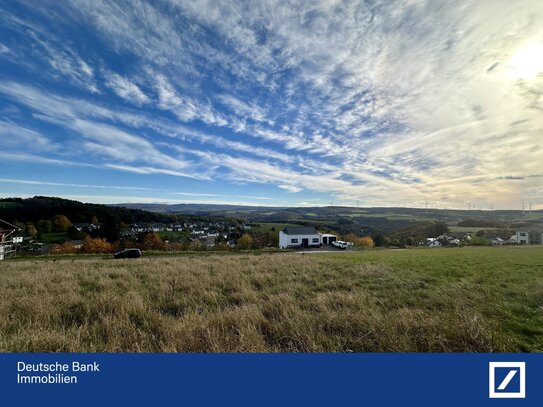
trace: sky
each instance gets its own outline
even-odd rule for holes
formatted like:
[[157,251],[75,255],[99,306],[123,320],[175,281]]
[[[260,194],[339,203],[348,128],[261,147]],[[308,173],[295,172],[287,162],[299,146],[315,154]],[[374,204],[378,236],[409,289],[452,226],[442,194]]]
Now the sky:
[[122,1],[90,0],[0,1],[0,197],[47,195],[100,203],[206,203],[287,206],[347,205],[495,209],[521,209],[523,203],[543,210],[543,0],[503,0],[263,1],[197,0]]

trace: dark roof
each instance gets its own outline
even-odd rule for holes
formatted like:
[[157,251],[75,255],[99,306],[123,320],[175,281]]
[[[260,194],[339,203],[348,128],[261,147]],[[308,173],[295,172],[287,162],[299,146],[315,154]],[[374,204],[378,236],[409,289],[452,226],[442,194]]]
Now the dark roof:
[[0,219],[0,226],[3,225],[4,225],[4,228],[6,224],[8,227],[8,229],[2,229],[5,231],[18,230],[22,230],[19,227],[10,223]]
[[517,229],[517,231],[526,232],[543,232],[543,225],[541,224],[536,224],[538,225],[533,225],[526,227],[522,227],[524,228]]
[[313,235],[318,234],[317,230],[315,228],[311,227],[288,227],[284,228],[283,233],[290,235]]

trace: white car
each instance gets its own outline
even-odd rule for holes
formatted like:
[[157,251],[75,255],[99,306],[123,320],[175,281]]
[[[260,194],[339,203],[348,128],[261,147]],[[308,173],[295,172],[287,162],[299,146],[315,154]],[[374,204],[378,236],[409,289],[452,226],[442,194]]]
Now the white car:
[[346,249],[348,246],[347,242],[341,241],[336,241],[332,242],[332,245],[341,249]]

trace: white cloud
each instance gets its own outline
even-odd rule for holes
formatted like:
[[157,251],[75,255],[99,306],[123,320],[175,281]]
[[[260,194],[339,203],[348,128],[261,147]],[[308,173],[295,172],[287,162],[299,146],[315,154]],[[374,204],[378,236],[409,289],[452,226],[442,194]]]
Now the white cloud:
[[109,185],[97,185],[81,184],[67,183],[38,180],[16,179],[10,179],[0,178],[0,183],[19,184],[23,185],[50,186],[77,188],[105,189],[122,190],[132,190],[149,191],[153,190],[149,188]]
[[36,43],[40,45],[45,51],[45,58],[51,66],[59,73],[69,78],[70,80],[93,93],[99,93],[94,76],[94,71],[90,65],[72,49],[65,45],[56,45],[49,41],[40,40],[35,32],[33,36]]
[[266,122],[271,125],[273,125],[273,121],[266,119],[266,115],[262,108],[258,106],[252,105],[249,104],[232,95],[226,94],[223,94],[215,96],[221,103],[229,108],[236,115],[241,117],[250,119],[256,122]]
[[[93,148],[116,162],[112,165],[136,168],[156,168],[185,174],[200,173],[204,162],[208,177],[247,182],[271,183],[294,193],[309,190],[333,194],[344,200],[360,199],[365,205],[440,203],[463,208],[466,199],[497,207],[515,206],[526,197],[543,205],[539,177],[543,124],[543,77],[536,65],[518,66],[522,49],[538,49],[543,42],[543,3],[535,0],[503,1],[379,1],[371,3],[356,1],[283,1],[239,2],[202,0],[192,2],[169,0],[169,5],[132,2],[74,0],[67,14],[82,25],[88,25],[111,51],[134,58],[136,71],[145,73],[136,83],[120,75],[111,77],[107,85],[137,106],[148,104],[173,115],[171,119],[152,117],[143,112],[116,111],[82,101],[72,107],[66,98],[49,96],[4,84],[4,90],[49,119],[78,132],[85,141],[78,146]],[[37,37],[50,64],[60,73],[80,83],[93,83],[94,69],[69,48],[44,39]],[[182,159],[165,150],[161,135],[169,137]],[[150,153],[141,167],[136,164],[137,149]],[[76,127],[78,120],[97,126],[92,131]],[[137,146],[122,157],[117,151],[125,144]],[[119,135],[121,143],[105,136],[108,132]],[[144,94],[142,88],[154,91],[153,98]],[[148,139],[140,130],[156,132]],[[523,56],[521,64],[531,64],[531,59]],[[205,125],[197,131],[186,126]],[[185,154],[200,160],[186,161]]]
[[160,168],[148,167],[136,167],[124,165],[110,164],[105,164],[104,167],[123,171],[132,172],[138,174],[162,174],[174,176],[192,178],[202,180],[209,180],[209,177],[201,174],[194,173],[194,174]]
[[140,106],[143,104],[149,103],[150,100],[136,84],[125,78],[115,73],[108,73],[107,76],[106,86],[113,90],[117,95],[129,102]]
[[304,189],[293,185],[285,184],[279,184],[278,187],[286,190],[292,192],[296,193],[301,191]]
[[20,126],[16,124],[0,120],[0,146],[4,149],[16,149],[14,148],[36,151],[51,151],[56,149],[59,147],[48,138],[36,131]]
[[220,126],[227,124],[226,120],[216,113],[210,105],[206,103],[202,103],[187,96],[180,96],[173,85],[169,82],[167,78],[159,74],[155,74],[155,84],[158,95],[158,107],[172,112],[183,122],[188,122],[196,120],[200,120],[205,123]]

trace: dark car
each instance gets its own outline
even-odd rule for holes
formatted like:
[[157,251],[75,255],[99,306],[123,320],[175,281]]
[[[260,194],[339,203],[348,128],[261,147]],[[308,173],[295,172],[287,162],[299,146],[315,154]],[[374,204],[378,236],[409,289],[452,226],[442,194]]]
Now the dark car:
[[138,258],[142,256],[142,253],[140,249],[134,248],[130,248],[132,249],[126,249],[121,251],[114,254],[114,258],[116,259],[127,258]]

